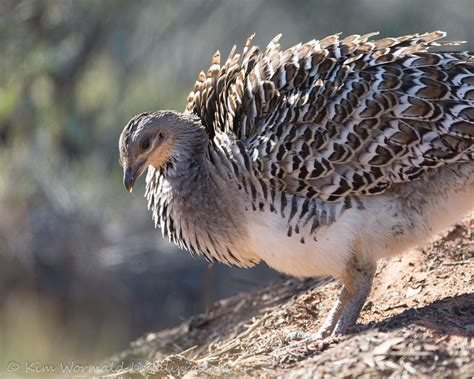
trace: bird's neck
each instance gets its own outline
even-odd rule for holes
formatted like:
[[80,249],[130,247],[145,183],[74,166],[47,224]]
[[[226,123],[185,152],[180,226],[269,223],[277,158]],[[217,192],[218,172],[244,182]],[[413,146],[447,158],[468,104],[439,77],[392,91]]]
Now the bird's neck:
[[246,234],[242,202],[235,182],[230,179],[226,170],[221,167],[216,167],[217,162],[212,159],[208,150],[200,160],[192,162],[177,162],[174,167],[160,173],[152,168],[147,178],[147,197],[149,201],[149,206],[152,211],[156,226],[160,227],[164,235],[181,247],[204,256],[210,260],[216,260],[235,265],[244,266],[251,266],[254,262],[250,254],[243,256],[239,250],[240,241]]
[[218,171],[206,155],[199,160],[191,163],[178,163],[173,171],[168,173],[164,179],[168,183],[172,202],[176,212],[180,213],[183,218],[196,218],[196,221],[201,220],[204,224],[209,225],[214,224],[216,218],[227,218],[232,219],[232,212],[235,207],[232,203],[231,199],[235,196],[235,189],[231,182]]

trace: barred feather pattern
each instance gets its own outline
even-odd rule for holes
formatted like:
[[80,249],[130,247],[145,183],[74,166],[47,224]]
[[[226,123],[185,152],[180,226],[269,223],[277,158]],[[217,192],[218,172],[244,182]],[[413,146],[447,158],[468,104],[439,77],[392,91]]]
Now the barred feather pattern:
[[[222,151],[210,149],[208,159],[220,164],[211,167],[217,169],[207,171],[214,186],[212,190],[204,190],[196,187],[196,183],[182,182],[177,186],[185,189],[180,191],[182,196],[178,196],[167,178],[174,175],[175,166],[169,164],[159,169],[149,166],[147,175],[145,196],[148,201],[148,209],[152,211],[155,226],[162,231],[162,235],[182,249],[190,252],[193,256],[200,255],[210,262],[218,261],[234,267],[252,267],[261,260],[252,251],[248,251],[239,244],[243,226],[239,214],[239,207],[232,208],[238,203],[238,199],[220,199],[215,197],[216,187],[221,183],[239,175],[238,165],[232,165],[230,157]],[[189,180],[188,176],[179,176],[184,181]],[[193,196],[198,194],[198,200]],[[206,200],[206,195],[211,198]],[[225,203],[230,200],[230,204]]]
[[435,32],[400,37],[370,40],[377,33],[349,36],[343,39],[335,35],[282,50],[277,35],[263,51],[251,45],[253,36],[249,38],[241,54],[237,54],[235,47],[221,67],[219,51],[213,56],[207,75],[202,72],[187,100],[186,111],[199,117],[213,144],[235,158],[243,170],[249,171],[251,184],[262,192],[262,183],[292,196],[335,202],[350,201],[353,197],[383,193],[394,184],[411,181],[433,168],[450,163],[472,161],[474,154],[474,55],[468,52],[428,52],[431,47],[456,45],[460,43],[440,41],[445,32]]

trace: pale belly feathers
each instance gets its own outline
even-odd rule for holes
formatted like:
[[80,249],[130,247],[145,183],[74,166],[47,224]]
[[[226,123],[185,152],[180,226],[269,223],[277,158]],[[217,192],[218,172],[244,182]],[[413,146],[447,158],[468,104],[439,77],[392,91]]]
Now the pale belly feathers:
[[424,242],[458,220],[465,214],[474,208],[474,179],[472,174],[474,165],[464,165],[456,171],[449,168],[440,168],[438,175],[428,175],[422,180],[401,185],[381,195],[364,197],[359,206],[350,208],[340,213],[334,222],[320,226],[310,234],[310,224],[300,225],[298,233],[294,231],[288,236],[289,221],[279,213],[268,210],[247,212],[248,236],[246,246],[271,267],[281,272],[299,277],[330,275],[338,277],[344,273],[349,258],[353,253],[372,261],[386,256],[401,253]]

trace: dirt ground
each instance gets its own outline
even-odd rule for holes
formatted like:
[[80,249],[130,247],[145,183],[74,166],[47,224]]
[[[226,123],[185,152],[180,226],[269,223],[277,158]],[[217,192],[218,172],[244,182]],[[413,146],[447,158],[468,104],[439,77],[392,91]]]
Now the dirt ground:
[[340,287],[338,283],[325,278],[305,281],[285,279],[255,293],[246,293],[218,302],[206,313],[191,318],[175,328],[148,334],[130,344],[130,348],[114,356],[107,363],[113,372],[107,372],[107,377],[262,377],[306,378],[317,377],[413,377],[430,378],[459,377],[468,378],[474,375],[474,218],[456,226],[432,243],[404,255],[380,262],[372,292],[362,312],[359,323],[349,335],[303,344],[285,341],[286,334],[295,330],[316,331],[336,298]]

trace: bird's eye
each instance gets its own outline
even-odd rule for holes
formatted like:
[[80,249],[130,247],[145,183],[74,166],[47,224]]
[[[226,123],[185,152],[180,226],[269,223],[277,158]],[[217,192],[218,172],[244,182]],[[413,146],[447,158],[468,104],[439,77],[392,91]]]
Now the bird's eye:
[[164,133],[160,131],[158,134],[158,137],[161,142],[165,137],[165,134]]
[[140,145],[143,150],[147,150],[150,146],[150,139],[148,138],[144,138],[140,143]]

